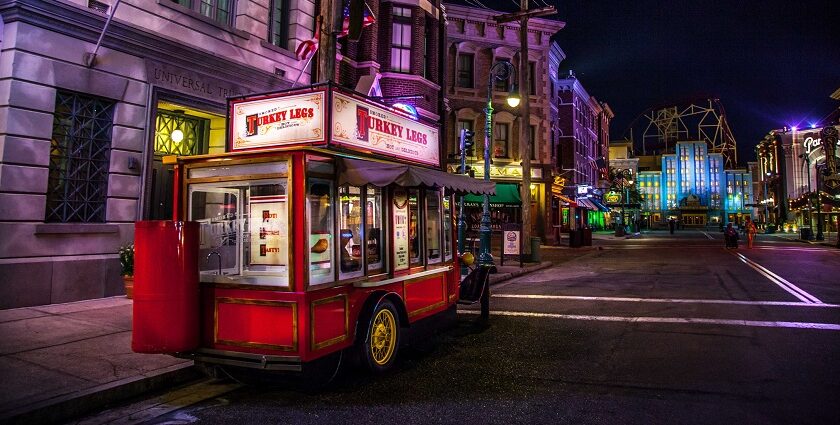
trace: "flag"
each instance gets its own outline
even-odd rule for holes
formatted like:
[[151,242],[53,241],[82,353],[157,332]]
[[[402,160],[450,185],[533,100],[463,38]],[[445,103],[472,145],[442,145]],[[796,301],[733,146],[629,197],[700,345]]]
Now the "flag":
[[320,35],[317,27],[314,36],[312,39],[302,41],[295,51],[298,60],[304,60],[308,59],[318,50],[319,46],[319,39]]
[[368,5],[363,0],[354,1],[352,0],[344,9],[344,17],[341,32],[336,36],[340,38],[348,36],[351,32],[351,16],[355,22],[358,17],[358,9],[362,8],[361,25],[357,32],[355,35],[356,39],[351,38],[351,41],[357,41],[361,30],[362,29],[371,25],[376,22],[376,18],[372,13]]

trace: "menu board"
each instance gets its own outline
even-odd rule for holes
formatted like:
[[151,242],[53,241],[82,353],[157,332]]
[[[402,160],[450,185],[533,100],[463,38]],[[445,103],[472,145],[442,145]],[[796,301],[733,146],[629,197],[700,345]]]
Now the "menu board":
[[395,270],[403,270],[409,268],[409,230],[408,207],[408,199],[406,190],[402,189],[395,189],[393,199],[394,205],[393,212],[394,252]]
[[334,92],[332,118],[332,143],[346,145],[363,150],[437,166],[439,162],[439,129],[419,122],[379,105],[339,93]]
[[250,232],[250,242],[251,252],[249,264],[256,265],[286,266],[288,257],[288,247],[287,240],[288,230],[286,225],[287,219],[287,205],[285,196],[274,196],[258,197],[254,196],[250,200],[250,210],[251,217]]
[[246,150],[257,148],[270,148],[285,145],[324,142],[324,130],[326,115],[324,110],[325,93],[322,91],[309,93],[252,100],[232,102],[230,117],[231,151]]

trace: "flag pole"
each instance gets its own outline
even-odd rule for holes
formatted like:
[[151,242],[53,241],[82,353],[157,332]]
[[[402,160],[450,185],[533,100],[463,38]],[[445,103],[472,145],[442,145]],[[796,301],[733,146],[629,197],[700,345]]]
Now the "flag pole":
[[313,53],[309,58],[304,66],[301,70],[297,78],[294,82],[291,87],[292,88],[296,87],[300,79],[304,73],[306,69],[311,63],[313,59],[315,56],[314,51]]

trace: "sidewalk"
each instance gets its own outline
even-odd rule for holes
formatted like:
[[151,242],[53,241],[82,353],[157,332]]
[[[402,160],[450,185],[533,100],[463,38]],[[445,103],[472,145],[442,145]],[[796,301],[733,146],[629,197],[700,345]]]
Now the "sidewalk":
[[[122,296],[76,302],[5,310],[0,310],[0,424],[54,423],[101,409],[110,403],[120,402],[147,392],[177,385],[204,376],[188,361],[165,355],[138,354],[131,351],[132,301]],[[526,264],[522,269],[513,264],[498,268],[498,273],[491,275],[491,283],[496,283],[551,266],[550,262]]]
[[0,411],[0,423],[44,423],[55,422],[100,408],[111,402],[127,399],[145,392],[199,378],[201,374],[192,366],[192,362],[165,355],[136,354],[131,351],[132,301],[122,296],[77,302],[4,310],[0,310]]

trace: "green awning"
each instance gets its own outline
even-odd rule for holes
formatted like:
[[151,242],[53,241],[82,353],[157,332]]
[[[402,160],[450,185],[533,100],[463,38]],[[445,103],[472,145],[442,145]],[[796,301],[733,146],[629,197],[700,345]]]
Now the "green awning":
[[[519,188],[517,184],[496,183],[496,194],[490,196],[490,201],[491,205],[512,205],[521,206],[521,198],[519,192]],[[466,205],[473,204],[483,204],[484,199],[483,195],[478,195],[468,194],[464,196],[464,201]]]

